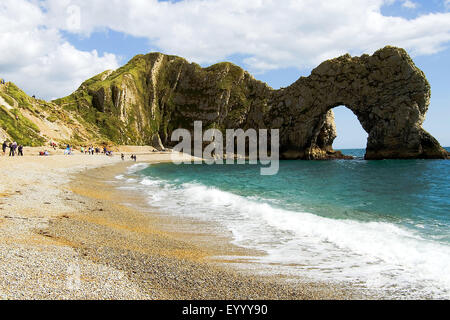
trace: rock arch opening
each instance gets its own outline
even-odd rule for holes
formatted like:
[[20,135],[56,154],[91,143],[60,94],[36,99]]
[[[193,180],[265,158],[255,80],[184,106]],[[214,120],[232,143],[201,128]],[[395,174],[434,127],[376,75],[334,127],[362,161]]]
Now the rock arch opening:
[[340,150],[343,154],[348,155],[354,155],[346,151],[352,149],[364,149],[364,154],[367,145],[368,133],[364,130],[359,121],[356,115],[349,109],[345,106],[341,105],[332,109],[334,114],[334,118],[336,129],[336,137],[334,141],[332,146],[334,150]]

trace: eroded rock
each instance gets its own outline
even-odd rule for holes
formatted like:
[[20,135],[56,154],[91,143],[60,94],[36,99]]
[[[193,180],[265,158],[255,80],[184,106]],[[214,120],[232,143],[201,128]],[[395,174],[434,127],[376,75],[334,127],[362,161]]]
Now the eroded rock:
[[[446,158],[448,154],[422,126],[430,101],[430,86],[423,72],[417,68],[405,50],[393,47],[386,47],[369,56],[353,57],[346,55],[324,62],[314,69],[309,77],[302,77],[289,87],[278,90],[274,90],[264,83],[256,80],[246,71],[230,63],[221,63],[205,68],[178,57],[154,53],[136,56],[125,66],[113,72],[104,73],[87,81],[72,95],[63,99],[65,104],[77,105],[77,110],[86,113],[85,119],[94,119],[101,132],[114,142],[132,144],[151,144],[156,147],[174,145],[170,140],[172,131],[179,128],[192,130],[194,121],[203,121],[203,128],[232,129],[279,129],[282,158],[293,159],[324,159],[343,158],[342,154],[333,150],[332,145],[337,135],[333,117],[332,108],[343,105],[352,110],[368,135],[366,159]],[[85,96],[92,96],[92,103]]]
[[155,149],[159,151],[163,151],[165,149],[160,138],[159,134],[154,134],[152,140],[152,145]]
[[[313,70],[310,76],[301,78],[287,89],[276,92],[270,104],[277,107],[272,109],[265,117],[268,127],[278,127],[271,120],[280,113],[284,113],[284,118],[289,120],[278,126],[281,131],[281,143],[284,155],[288,158],[296,150],[299,154],[299,158],[307,159],[328,158],[316,150],[318,149],[329,153],[332,149],[332,143],[336,135],[333,121],[329,112],[334,107],[343,105],[354,112],[368,136],[366,159],[413,158],[446,158],[447,153],[432,136],[421,127],[430,102],[430,86],[423,72],[417,68],[404,49],[387,47],[378,51],[372,56],[351,57],[346,55],[323,63]],[[296,101],[295,107],[290,106],[288,101]]]

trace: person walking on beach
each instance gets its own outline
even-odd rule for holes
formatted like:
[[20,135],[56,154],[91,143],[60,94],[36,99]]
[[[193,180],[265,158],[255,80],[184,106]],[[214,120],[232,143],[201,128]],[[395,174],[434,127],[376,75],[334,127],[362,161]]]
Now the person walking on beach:
[[70,155],[72,154],[70,145],[68,143],[67,146],[64,152],[64,155]]
[[23,156],[23,145],[19,145],[18,148],[18,156]]
[[124,161],[124,154],[122,152],[121,156],[121,160]]
[[7,141],[5,140],[2,145],[2,150],[4,157],[6,154],[6,149],[8,146]]
[[12,143],[11,142],[9,147],[10,149],[9,157],[10,156],[14,157],[15,156],[15,152],[17,147],[17,143],[15,142]]

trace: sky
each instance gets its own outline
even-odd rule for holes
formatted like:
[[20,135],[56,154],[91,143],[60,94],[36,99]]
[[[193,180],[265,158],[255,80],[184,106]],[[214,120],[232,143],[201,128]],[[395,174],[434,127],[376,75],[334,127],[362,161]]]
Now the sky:
[[[413,58],[417,66],[424,71],[432,86],[432,98],[424,128],[446,146],[450,146],[450,92],[450,0],[200,0],[163,1],[145,0],[1,0],[0,5],[0,77],[15,83],[29,94],[48,99],[66,96],[78,88],[83,81],[105,70],[119,68],[135,55],[156,51],[180,56],[205,66],[224,61],[231,61],[249,71],[258,79],[266,82],[274,88],[286,87],[302,76],[306,76],[322,61],[348,53],[352,55],[370,54],[388,44],[405,48]],[[334,108],[338,133],[334,146],[340,148],[365,147],[367,136],[351,111],[344,107]]]

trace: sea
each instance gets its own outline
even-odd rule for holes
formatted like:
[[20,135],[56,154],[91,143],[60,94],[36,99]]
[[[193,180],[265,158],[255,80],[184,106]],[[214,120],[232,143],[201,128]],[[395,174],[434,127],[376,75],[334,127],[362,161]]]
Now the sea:
[[247,257],[248,261],[269,273],[292,275],[308,280],[351,284],[375,292],[384,298],[421,298],[450,299],[450,160],[393,160],[367,161],[363,159],[365,149],[340,150],[345,154],[354,156],[355,160],[311,161],[280,161],[278,175],[262,177],[259,165],[155,164],[137,164],[129,168],[127,174],[116,177],[122,187],[139,191],[145,196],[150,207],[169,215],[218,224],[232,235],[232,244],[265,253],[254,257]]

